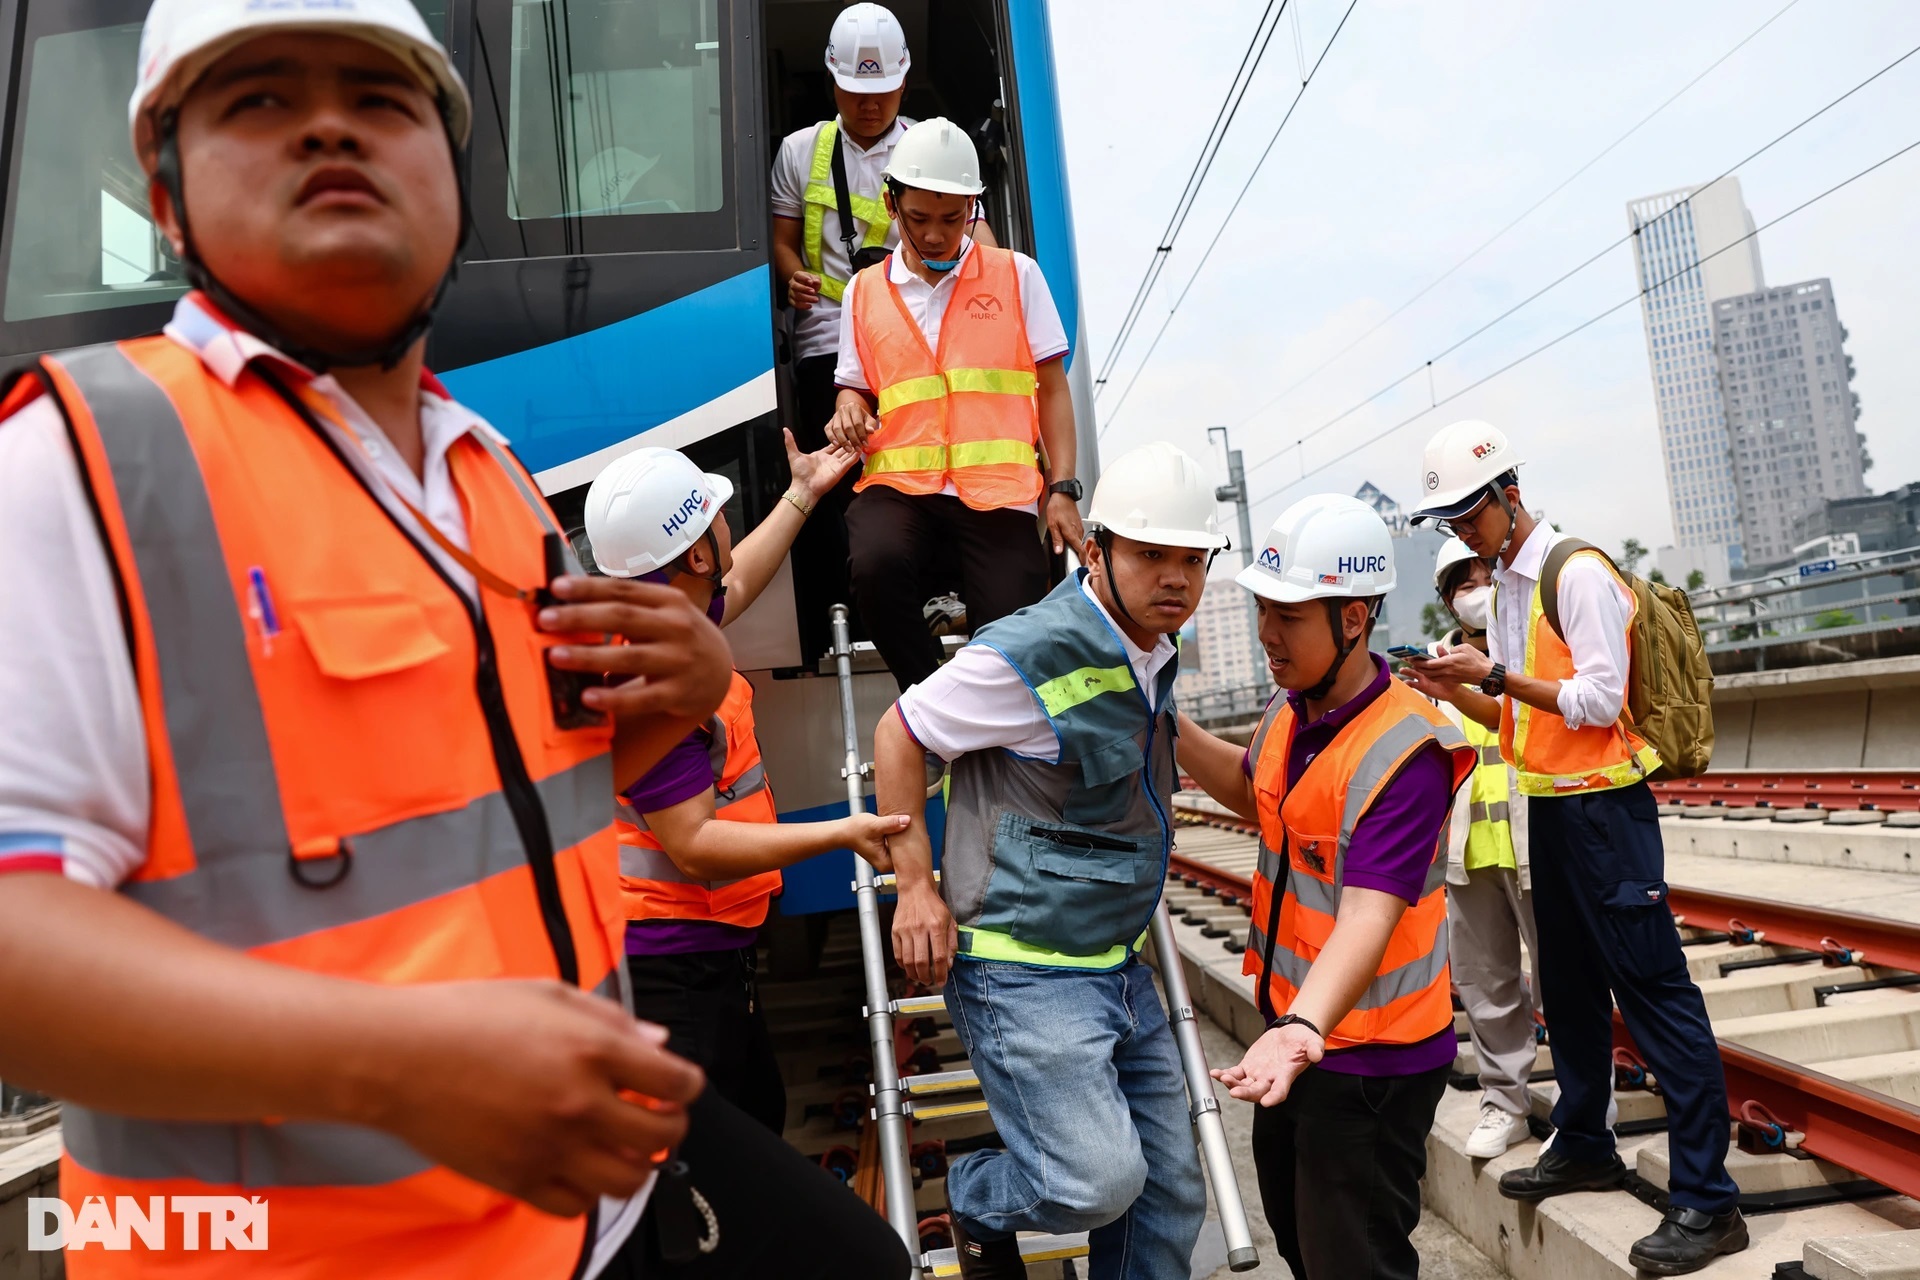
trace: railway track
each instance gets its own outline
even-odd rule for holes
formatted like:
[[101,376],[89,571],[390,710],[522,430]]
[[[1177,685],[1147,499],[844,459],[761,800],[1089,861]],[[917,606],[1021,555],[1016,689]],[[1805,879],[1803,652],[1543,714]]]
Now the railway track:
[[[1755,1155],[1811,1156],[1853,1176],[1852,1187],[1825,1177],[1826,1193],[1794,1189],[1747,1196],[1750,1209],[1788,1209],[1830,1195],[1902,1194],[1920,1199],[1920,924],[1673,885],[1668,898],[1695,976],[1707,998],[1728,1080],[1730,1108],[1742,1150]],[[1258,841],[1256,827],[1201,798],[1188,797],[1175,811],[1182,824],[1171,868],[1170,894],[1178,913],[1200,939],[1198,952],[1243,950]],[[1624,1028],[1616,1023],[1618,1076],[1625,1089],[1658,1093]],[[1623,1117],[1659,1111],[1657,1107],[1623,1107]]]

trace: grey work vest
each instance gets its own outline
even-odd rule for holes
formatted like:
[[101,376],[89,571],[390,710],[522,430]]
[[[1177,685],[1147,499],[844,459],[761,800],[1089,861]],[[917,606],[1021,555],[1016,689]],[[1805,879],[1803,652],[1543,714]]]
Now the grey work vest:
[[1175,779],[1173,690],[1178,658],[1160,671],[1152,705],[1134,677],[1121,636],[1081,590],[1082,569],[1038,603],[984,627],[972,640],[1001,654],[1026,683],[1061,744],[1057,763],[1000,750],[969,753],[954,762],[942,862],[942,892],[960,929],[960,949],[964,957],[1064,968],[1111,969],[1124,965],[1139,946],[1161,894],[1171,845],[1170,801]]

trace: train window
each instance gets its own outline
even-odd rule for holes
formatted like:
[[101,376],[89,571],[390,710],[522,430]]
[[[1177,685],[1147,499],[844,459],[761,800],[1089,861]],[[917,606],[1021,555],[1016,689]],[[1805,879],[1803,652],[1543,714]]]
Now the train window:
[[415,7],[420,11],[428,26],[436,38],[444,44],[447,42],[447,18],[448,0],[414,0]]
[[723,201],[718,0],[666,0],[644,5],[593,0],[522,0],[514,5],[508,153],[511,216],[520,219],[631,214],[656,215],[715,211]]
[[740,240],[734,212],[733,50],[730,8],[711,0],[476,0],[472,76],[477,109],[472,168],[478,259],[731,248]]
[[[143,4],[36,6],[29,12],[22,69],[24,79],[13,124],[14,174],[8,188],[4,317],[9,325],[170,300],[186,288],[177,262],[149,216],[146,180],[131,151],[125,106],[133,87]],[[96,25],[75,25],[73,18],[108,19]]]

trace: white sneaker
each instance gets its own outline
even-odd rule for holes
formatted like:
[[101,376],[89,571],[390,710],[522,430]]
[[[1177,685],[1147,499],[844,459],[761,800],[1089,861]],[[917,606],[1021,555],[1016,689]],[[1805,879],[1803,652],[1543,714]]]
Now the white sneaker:
[[1515,1142],[1524,1139],[1529,1132],[1525,1118],[1512,1115],[1491,1102],[1482,1102],[1479,1121],[1469,1135],[1464,1148],[1465,1154],[1474,1159],[1490,1159],[1500,1156]]

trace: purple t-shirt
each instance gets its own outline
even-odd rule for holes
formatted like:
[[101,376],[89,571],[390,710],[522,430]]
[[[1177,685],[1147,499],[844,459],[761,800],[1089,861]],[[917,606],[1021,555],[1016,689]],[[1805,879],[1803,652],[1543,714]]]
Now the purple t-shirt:
[[[695,730],[671,749],[663,759],[626,790],[625,796],[640,814],[658,812],[713,790],[714,779],[709,752],[712,737],[704,728]],[[738,949],[754,945],[759,929],[711,921],[664,919],[628,922],[625,952],[630,956],[652,956]]]
[[[1344,859],[1343,883],[1393,894],[1415,905],[1422,895],[1440,835],[1447,824],[1453,787],[1451,762],[1446,751],[1435,742],[1409,760],[1384,787],[1355,830]],[[1323,1068],[1356,1075],[1389,1076],[1419,1074],[1451,1062],[1457,1057],[1457,1041],[1451,1024],[1433,1037],[1410,1045],[1369,1045],[1329,1051],[1318,1065]],[[1384,661],[1375,653],[1376,676],[1359,695],[1315,721],[1308,721],[1304,699],[1296,691],[1287,694],[1297,722],[1288,762],[1288,786],[1296,785],[1313,759],[1331,743],[1339,730],[1385,693],[1392,678]],[[1252,763],[1250,753],[1244,766],[1251,777]]]

